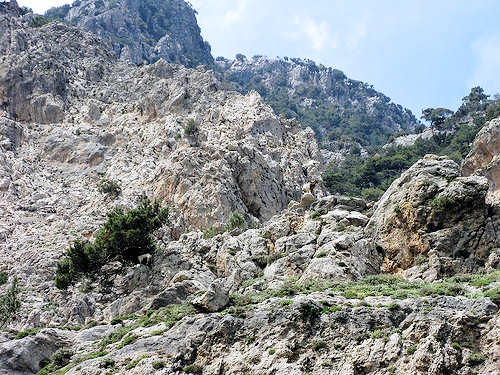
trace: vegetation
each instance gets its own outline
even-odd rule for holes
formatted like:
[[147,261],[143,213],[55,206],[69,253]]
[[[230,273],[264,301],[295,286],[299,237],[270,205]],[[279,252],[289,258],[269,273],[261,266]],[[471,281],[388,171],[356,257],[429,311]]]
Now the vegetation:
[[0,296],[0,328],[4,327],[15,317],[21,306],[21,302],[19,298],[20,289],[17,277],[14,277],[10,286],[4,295]]
[[195,364],[190,364],[192,365],[185,366],[183,369],[184,372],[190,374],[201,374],[203,371],[203,367],[199,365]]
[[69,364],[72,356],[74,355],[74,352],[68,349],[60,349],[53,354],[51,358],[48,362],[38,373],[38,375],[45,375],[54,374],[56,371],[61,369]]
[[[419,123],[409,110],[393,103],[389,98],[373,89],[369,84],[347,78],[342,71],[317,64],[312,60],[293,59],[273,60],[264,65],[254,63],[239,53],[235,58],[241,62],[247,61],[247,66],[237,71],[226,71],[220,67],[220,72],[228,81],[232,82],[237,90],[245,94],[251,90],[257,91],[276,113],[284,115],[288,118],[296,118],[304,127],[309,126],[314,130],[319,141],[327,149],[333,141],[339,144],[349,144],[358,143],[364,146],[381,145],[385,143],[398,124],[406,131]],[[300,79],[303,83],[296,81],[293,87],[290,83],[291,71],[296,67],[300,68]],[[309,84],[321,79],[320,77],[327,76],[331,85],[323,87]],[[367,98],[374,100],[370,105]],[[218,57],[217,61],[225,61]],[[254,59],[261,58],[257,55]]]
[[[488,100],[481,88],[473,88],[470,94],[463,99],[463,103],[456,113],[448,117],[448,113],[444,112],[438,120],[436,113],[424,114],[432,123],[438,124],[440,130],[449,130],[449,133],[439,133],[429,139],[419,140],[409,147],[395,146],[385,149],[378,147],[368,148],[369,156],[362,157],[356,149],[351,150],[342,164],[331,164],[327,169],[324,175],[325,185],[331,193],[337,193],[363,197],[369,200],[377,200],[397,177],[425,155],[430,153],[447,156],[460,163],[470,150],[470,146],[478,133],[487,121],[500,116],[500,99]],[[472,125],[466,121],[467,117],[472,117]],[[429,110],[436,111],[435,109],[426,109],[424,113]],[[442,108],[437,112],[441,113]]]
[[184,132],[185,136],[192,137],[193,137],[198,134],[199,130],[199,129],[198,125],[195,120],[191,119],[189,119],[186,124],[184,128]]
[[156,370],[158,370],[164,368],[166,364],[165,363],[165,362],[161,360],[157,360],[152,363],[152,367]]
[[137,257],[141,255],[154,252],[155,248],[153,233],[168,221],[168,209],[160,207],[159,201],[153,203],[148,199],[144,199],[137,207],[126,212],[120,207],[108,214],[108,219],[97,233],[94,242],[76,240],[70,247],[63,258],[58,262],[55,281],[56,285],[59,289],[65,289],[83,276],[95,276],[103,265],[117,258],[126,263],[137,263]]
[[221,228],[220,227],[212,226],[205,230],[204,233],[205,238],[212,238],[219,234],[226,232],[231,231],[238,228],[243,229],[245,228],[246,221],[242,213],[238,211],[234,211],[231,215],[226,225]]
[[35,16],[31,21],[29,25],[31,27],[36,28],[41,27],[45,25],[54,21],[53,19],[41,16]]
[[119,184],[115,181],[107,179],[103,179],[98,185],[98,190],[101,194],[105,194],[113,198],[117,198],[121,193],[121,188]]
[[486,360],[485,356],[481,353],[474,353],[469,356],[467,360],[471,365],[477,365],[482,363]]
[[17,339],[21,339],[30,336],[36,335],[40,330],[39,328],[38,328],[27,329],[29,330],[20,331],[18,332],[15,337]]
[[[349,299],[363,299],[369,296],[390,296],[396,299],[403,299],[413,297],[436,296],[444,295],[449,296],[467,296],[473,298],[483,296],[487,297],[500,295],[500,287],[486,288],[491,284],[500,281],[500,271],[495,271],[487,274],[474,274],[460,275],[434,283],[424,282],[413,282],[397,278],[396,276],[385,274],[366,277],[358,281],[313,282],[305,283],[298,283],[294,280],[287,281],[281,288],[274,290],[266,290],[260,293],[243,295],[237,294],[231,296],[231,305],[226,311],[227,313],[244,315],[245,309],[250,309],[252,305],[262,302],[270,298],[286,298],[294,295],[311,293],[321,291],[326,291],[330,294],[343,296]],[[475,286],[481,285],[483,291],[473,296],[469,294],[464,284]],[[339,311],[340,307],[334,306],[330,307],[326,306],[320,313],[329,313]],[[392,310],[399,309],[399,305],[394,303],[386,307]]]
[[8,276],[6,272],[0,271],[0,285],[3,285],[7,283],[8,281]]

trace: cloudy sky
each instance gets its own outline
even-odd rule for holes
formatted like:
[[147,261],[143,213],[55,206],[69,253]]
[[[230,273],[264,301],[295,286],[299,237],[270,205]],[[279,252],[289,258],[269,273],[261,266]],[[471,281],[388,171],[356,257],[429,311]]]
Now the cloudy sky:
[[[350,77],[368,82],[400,104],[413,110],[420,117],[421,109],[430,106],[442,106],[455,109],[472,86],[479,85],[491,94],[500,92],[500,1],[494,0],[316,0],[312,1],[294,0],[190,0],[198,14],[198,20],[204,38],[210,42],[214,56],[233,57],[237,52],[247,55],[262,54],[273,57],[280,56],[310,58],[325,65],[341,69]],[[50,7],[71,2],[63,0],[17,0],[22,5],[29,6],[39,13]]]

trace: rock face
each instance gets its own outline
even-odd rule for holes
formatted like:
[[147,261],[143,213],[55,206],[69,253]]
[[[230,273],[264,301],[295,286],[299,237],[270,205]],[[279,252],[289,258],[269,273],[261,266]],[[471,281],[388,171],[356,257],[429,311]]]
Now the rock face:
[[[491,253],[500,246],[500,218],[498,207],[488,205],[485,200],[488,189],[488,182],[486,178],[477,176],[460,177],[459,166],[454,162],[445,158],[429,155],[418,162],[393,183],[376,205],[374,213],[366,229],[366,234],[374,239],[384,251],[386,256],[384,269],[391,272],[406,270],[415,265],[416,258],[436,255],[448,263],[438,265],[436,272],[454,274],[465,267],[472,270],[483,265]],[[428,277],[438,277],[429,273]]]
[[202,39],[197,23],[194,9],[185,0],[84,0],[74,2],[72,6],[65,6],[50,10],[46,13],[46,17],[57,17],[72,25],[80,27],[89,31],[110,42],[116,55],[122,60],[137,64],[141,64],[154,62],[161,58],[169,62],[181,64],[192,67],[202,64],[210,65],[214,63],[210,51],[210,45]]
[[471,150],[462,164],[462,172],[466,177],[475,174],[485,176],[488,180],[490,186],[487,198],[492,203],[500,204],[500,119],[498,118],[490,121],[480,132],[475,140]]

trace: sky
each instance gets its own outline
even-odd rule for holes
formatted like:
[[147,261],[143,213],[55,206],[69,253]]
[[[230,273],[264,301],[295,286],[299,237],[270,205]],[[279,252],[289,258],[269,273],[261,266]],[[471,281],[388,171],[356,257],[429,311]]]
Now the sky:
[[[230,58],[241,52],[249,57],[258,54],[274,57],[293,57],[308,58],[343,71],[348,77],[367,82],[399,104],[411,109],[418,118],[423,108],[430,107],[445,107],[455,110],[472,87],[479,85],[489,94],[500,93],[500,0],[316,0],[312,1],[294,0],[189,0],[198,13],[197,17],[204,39],[211,44],[213,57],[222,56]],[[18,0],[19,4],[28,6],[40,13],[53,6],[72,2],[65,0]]]

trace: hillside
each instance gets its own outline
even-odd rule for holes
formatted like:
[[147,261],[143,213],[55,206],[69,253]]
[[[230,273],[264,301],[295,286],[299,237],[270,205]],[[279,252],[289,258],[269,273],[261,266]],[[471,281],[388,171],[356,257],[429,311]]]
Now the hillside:
[[409,110],[391,102],[390,98],[375,90],[368,84],[350,79],[340,70],[325,67],[312,61],[290,58],[274,59],[258,56],[248,58],[239,54],[235,60],[216,58],[217,67],[225,79],[233,83],[235,88],[244,94],[250,90],[256,90],[276,112],[291,118],[296,118],[304,126],[310,126],[315,132],[321,147],[334,151],[346,152],[355,144],[365,147],[384,144],[392,134],[402,131],[411,131],[420,123]]
[[332,193],[338,193],[359,196],[372,200],[377,200],[395,179],[399,176],[419,159],[429,153],[447,156],[460,164],[469,152],[475,138],[488,121],[500,116],[500,99],[489,99],[485,96],[477,100],[474,95],[475,89],[472,89],[471,93],[465,97],[459,109],[438,126],[431,126],[420,132],[396,137],[391,137],[391,141],[382,147],[372,148],[368,154],[361,155],[359,150],[354,150],[347,155],[343,163],[332,163],[327,168],[323,176],[326,188]]
[[121,59],[135,64],[150,63],[162,58],[167,61],[191,67],[203,64],[218,71],[221,81],[226,81],[241,93],[246,94],[251,90],[256,90],[277,114],[283,114],[288,118],[295,118],[305,127],[309,126],[314,130],[321,147],[332,151],[325,156],[340,160],[352,148],[383,145],[392,134],[403,131],[411,131],[420,123],[409,110],[391,102],[389,98],[366,83],[350,79],[340,70],[325,67],[312,61],[292,58],[270,59],[260,56],[249,58],[239,55],[234,61],[218,57],[214,64],[208,43],[203,41],[195,17],[196,12],[184,0],[149,0],[145,1],[129,0],[85,0],[49,10],[45,15],[47,20],[57,19],[90,31],[102,38],[110,41],[114,51]]
[[[233,90],[214,71],[202,66],[191,68],[163,60],[138,66],[115,56],[109,41],[81,28],[58,22],[38,24],[13,1],[0,5],[0,375],[214,375],[281,375],[494,374],[500,366],[500,262],[499,149],[500,116],[479,131],[463,166],[444,156],[426,155],[401,174],[376,203],[325,191],[321,172],[325,162],[312,130],[291,119],[277,115],[256,91],[243,94]],[[476,114],[488,103],[472,103]]]

